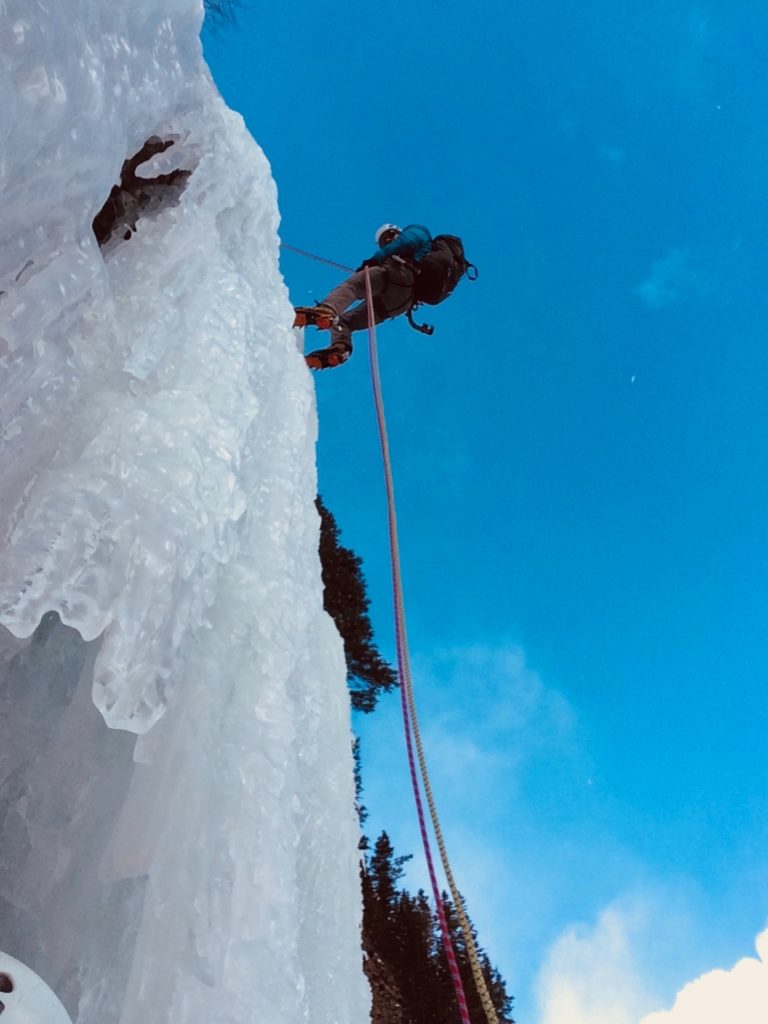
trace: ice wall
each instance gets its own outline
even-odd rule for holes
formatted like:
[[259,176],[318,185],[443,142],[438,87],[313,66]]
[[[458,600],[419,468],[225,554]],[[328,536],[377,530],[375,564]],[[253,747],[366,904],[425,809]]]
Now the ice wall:
[[[77,1],[8,0],[0,8],[0,850],[0,948],[27,963],[50,983],[78,1024],[293,1022],[359,1024],[368,1016],[368,995],[361,968],[357,855],[348,711],[340,640],[322,610],[314,458],[316,419],[311,382],[292,336],[290,303],[279,273],[276,194],[267,162],[238,117],[224,106],[203,64],[198,38],[202,9],[194,0]],[[137,171],[148,178],[180,168],[191,171],[184,189],[174,191],[99,248],[90,226],[124,164],[153,135],[174,144]]]

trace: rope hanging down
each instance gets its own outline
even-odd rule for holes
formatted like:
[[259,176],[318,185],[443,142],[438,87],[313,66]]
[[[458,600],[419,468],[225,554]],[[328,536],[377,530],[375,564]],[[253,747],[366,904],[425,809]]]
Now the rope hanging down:
[[[365,274],[368,320],[370,368],[383,461],[387,496],[398,666],[400,675],[402,712],[411,779],[427,866],[441,930],[441,935],[458,1001],[462,1024],[471,1024],[464,991],[435,873],[414,757],[414,738],[423,783],[443,868],[461,927],[475,984],[489,1024],[498,1024],[498,1019],[484,978],[472,932],[450,866],[429,778],[414,701],[406,634],[393,482],[379,371],[372,294],[369,272],[366,267]],[[349,267],[281,242],[282,248],[346,272],[352,272]]]
[[367,267],[365,273],[368,315],[369,353],[372,383],[383,461],[387,497],[397,655],[400,677],[403,720],[411,779],[427,866],[441,930],[442,939],[457,998],[462,1024],[471,1024],[465,995],[435,873],[414,756],[414,738],[424,788],[444,870],[464,938],[475,984],[489,1024],[499,1023],[482,971],[472,933],[449,863],[430,782],[415,707],[407,642],[392,471],[380,379],[370,276]]

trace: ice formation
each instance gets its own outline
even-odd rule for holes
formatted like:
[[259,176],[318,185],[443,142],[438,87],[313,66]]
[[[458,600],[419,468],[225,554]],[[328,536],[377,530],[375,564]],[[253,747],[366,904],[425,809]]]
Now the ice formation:
[[[0,15],[0,649],[0,949],[25,962],[53,988],[77,1024],[244,1024],[361,1024],[370,1002],[361,967],[357,855],[348,709],[341,642],[322,610],[314,454],[316,419],[312,383],[297,349],[288,297],[279,272],[276,193],[267,160],[211,82],[198,42],[203,7],[195,0],[77,1],[5,0]],[[137,179],[189,171],[178,187],[147,186],[154,199],[142,210],[117,201],[117,227],[100,249],[91,225],[129,159],[151,139],[173,143],[136,168]]]

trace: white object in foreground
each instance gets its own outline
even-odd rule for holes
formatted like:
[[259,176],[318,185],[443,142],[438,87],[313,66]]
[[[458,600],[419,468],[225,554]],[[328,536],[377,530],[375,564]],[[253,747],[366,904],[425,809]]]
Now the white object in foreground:
[[38,975],[25,965],[8,954],[0,952],[0,999],[2,1024],[72,1024],[71,1019],[55,994]]

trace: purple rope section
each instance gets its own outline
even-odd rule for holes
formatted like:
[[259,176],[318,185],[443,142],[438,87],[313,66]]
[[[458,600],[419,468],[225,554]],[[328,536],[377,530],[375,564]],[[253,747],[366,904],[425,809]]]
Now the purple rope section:
[[471,1024],[467,1003],[454,948],[450,935],[435,871],[416,766],[409,706],[409,696],[412,701],[412,686],[406,632],[393,482],[379,370],[370,276],[367,267],[365,273],[368,316],[369,350],[371,375],[384,469],[387,498],[397,656],[401,687],[401,703],[410,774],[426,861],[440,926],[442,942],[448,962],[458,1004],[462,1024]]

